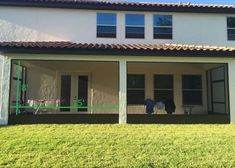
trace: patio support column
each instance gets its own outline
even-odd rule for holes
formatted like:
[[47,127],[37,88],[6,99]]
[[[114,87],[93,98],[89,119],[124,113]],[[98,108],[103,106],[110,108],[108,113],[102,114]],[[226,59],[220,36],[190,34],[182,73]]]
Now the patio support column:
[[235,60],[232,60],[232,61],[228,63],[228,72],[229,82],[228,80],[229,86],[229,99],[230,103],[229,101],[230,109],[230,123],[235,124],[235,102],[234,104],[235,100],[235,86],[234,88],[235,84]]
[[7,125],[8,123],[9,105],[10,85],[10,76],[11,62],[10,58],[6,56],[1,56],[0,54],[0,125]]
[[120,60],[119,63],[119,124],[123,124],[127,123],[127,62],[124,60]]

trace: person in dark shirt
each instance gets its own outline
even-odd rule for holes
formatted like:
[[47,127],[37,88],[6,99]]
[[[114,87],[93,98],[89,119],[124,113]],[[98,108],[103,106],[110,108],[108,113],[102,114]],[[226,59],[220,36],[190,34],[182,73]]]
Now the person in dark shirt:
[[175,112],[176,107],[174,102],[172,98],[168,98],[165,102],[165,109],[167,113],[167,114],[171,114]]

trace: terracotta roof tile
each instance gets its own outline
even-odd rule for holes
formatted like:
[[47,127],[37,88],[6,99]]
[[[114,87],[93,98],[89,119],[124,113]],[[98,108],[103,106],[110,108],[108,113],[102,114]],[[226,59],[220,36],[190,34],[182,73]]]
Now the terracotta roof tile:
[[126,44],[110,44],[84,43],[75,43],[67,41],[45,41],[43,42],[0,42],[0,51],[2,47],[3,48],[46,48],[50,49],[51,48],[72,49],[87,49],[94,50],[92,49],[109,50],[175,50],[179,50],[204,51],[224,51],[235,52],[235,47],[228,47],[201,45],[178,44]]

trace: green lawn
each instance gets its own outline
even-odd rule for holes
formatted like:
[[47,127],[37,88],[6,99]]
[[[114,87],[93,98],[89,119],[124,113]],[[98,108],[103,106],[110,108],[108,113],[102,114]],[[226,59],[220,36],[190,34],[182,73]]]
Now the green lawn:
[[64,167],[150,167],[235,167],[235,125],[23,125],[19,126],[14,126],[0,127],[0,167]]

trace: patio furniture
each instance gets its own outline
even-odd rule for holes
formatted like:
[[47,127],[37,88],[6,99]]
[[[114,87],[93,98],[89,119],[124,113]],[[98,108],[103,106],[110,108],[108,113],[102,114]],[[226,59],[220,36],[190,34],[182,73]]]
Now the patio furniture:
[[156,114],[167,114],[165,110],[165,106],[163,102],[161,101],[159,102],[157,102],[154,107]]
[[188,115],[192,114],[192,109],[195,107],[192,105],[183,105],[184,110],[184,114]]
[[[54,100],[52,99],[53,100],[38,99],[40,100],[36,99],[38,100],[32,99],[31,99],[27,101],[28,105],[28,106],[32,107],[32,109],[36,110],[33,112],[35,115],[40,114],[44,112],[47,112],[55,107],[56,108],[54,109],[58,109],[56,107],[59,107],[60,105],[60,100],[58,99]],[[47,108],[48,107],[50,108]]]

